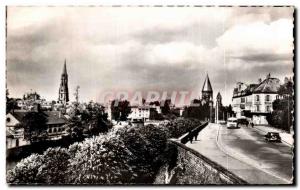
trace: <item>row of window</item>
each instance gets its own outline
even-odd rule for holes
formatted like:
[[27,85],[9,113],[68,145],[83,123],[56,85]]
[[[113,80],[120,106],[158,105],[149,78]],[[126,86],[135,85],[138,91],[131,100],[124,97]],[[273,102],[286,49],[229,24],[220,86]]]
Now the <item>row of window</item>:
[[[271,110],[271,106],[267,106],[266,105],[265,112],[270,112]],[[259,112],[261,111],[260,105],[256,105],[256,111]]]
[[[265,108],[265,112],[270,112],[271,110],[271,106],[267,105]],[[256,110],[254,111],[260,112],[261,110],[261,106],[260,105],[256,105],[255,109],[256,107]],[[245,105],[243,104],[241,104],[240,107],[240,109],[244,110],[245,109]]]
[[[265,101],[268,102],[270,101],[270,95],[265,95]],[[260,101],[260,95],[256,95],[255,97],[255,101],[258,102]],[[241,103],[245,103],[246,102],[246,98],[244,97],[241,98]],[[278,99],[278,95],[277,94],[276,99]]]
[[[266,102],[270,101],[270,95],[265,95],[265,101],[268,101]],[[258,101],[260,101],[260,96],[258,95],[257,94],[255,100]]]
[[64,128],[60,127],[62,128],[50,128],[48,129],[48,133],[53,133],[60,132],[64,131]]

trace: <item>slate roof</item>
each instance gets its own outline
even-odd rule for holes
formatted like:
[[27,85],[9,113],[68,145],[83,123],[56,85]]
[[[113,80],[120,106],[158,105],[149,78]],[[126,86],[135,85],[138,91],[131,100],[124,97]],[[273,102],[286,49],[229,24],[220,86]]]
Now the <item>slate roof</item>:
[[276,78],[268,78],[266,79],[262,82],[254,89],[253,93],[277,93],[279,88],[280,88],[280,80]]
[[239,97],[246,96],[253,94],[266,93],[278,93],[278,89],[280,88],[280,80],[277,78],[267,78],[259,84],[252,84],[248,85],[246,89],[239,92],[237,88],[234,88],[233,94],[233,98]]
[[[45,111],[43,112],[42,112],[46,117],[48,121],[47,123],[48,125],[55,124],[65,124],[67,119],[65,117],[63,114],[60,114],[61,116],[59,117],[59,111]],[[21,121],[23,118],[28,112],[29,111],[16,111],[16,110],[12,113],[11,114],[19,121]]]

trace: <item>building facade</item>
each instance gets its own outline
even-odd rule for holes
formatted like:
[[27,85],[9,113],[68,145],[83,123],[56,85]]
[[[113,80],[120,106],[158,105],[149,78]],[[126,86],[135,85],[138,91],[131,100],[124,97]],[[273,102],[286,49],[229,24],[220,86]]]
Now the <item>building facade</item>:
[[272,105],[273,101],[279,98],[278,94],[278,90],[281,84],[279,78],[272,78],[269,73],[264,81],[259,80],[257,84],[253,84],[247,85],[243,83],[239,82],[234,90],[232,100],[233,110],[237,118],[244,116],[248,117],[252,119],[254,124],[258,125],[262,124],[263,125],[267,125],[268,123],[265,117],[273,111]]
[[58,102],[64,104],[66,104],[69,100],[68,83],[68,77],[66,65],[66,59],[65,61],[62,74],[61,77],[61,81],[59,89],[59,93]]
[[[27,145],[31,143],[30,142],[25,140],[24,137],[24,128],[18,126],[22,123],[23,119],[29,111],[23,110],[15,110],[15,111],[7,114],[6,117],[6,139],[7,149],[9,149]],[[65,116],[58,111],[43,111],[43,114],[46,116],[47,120],[47,130],[48,140],[56,140],[62,138],[62,136],[67,135],[66,131],[67,125],[66,127],[67,120]]]

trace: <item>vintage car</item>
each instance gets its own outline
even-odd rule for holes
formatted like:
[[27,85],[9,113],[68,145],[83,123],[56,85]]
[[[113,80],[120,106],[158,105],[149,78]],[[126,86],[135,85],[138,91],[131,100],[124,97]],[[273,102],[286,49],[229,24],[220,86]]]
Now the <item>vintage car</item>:
[[230,128],[238,128],[237,118],[231,117],[232,118],[228,118],[227,122],[227,126],[228,130]]
[[280,133],[274,132],[269,132],[264,136],[266,141],[271,142],[281,142],[281,138],[279,134]]

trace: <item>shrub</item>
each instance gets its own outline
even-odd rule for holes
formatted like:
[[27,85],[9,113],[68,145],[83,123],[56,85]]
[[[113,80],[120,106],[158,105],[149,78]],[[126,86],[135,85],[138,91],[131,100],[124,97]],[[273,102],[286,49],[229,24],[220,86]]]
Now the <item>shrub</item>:
[[39,175],[39,169],[43,162],[42,161],[42,156],[37,154],[32,154],[32,155],[22,160],[11,170],[7,172],[7,183],[12,184],[23,184],[32,183],[30,184],[42,183],[42,181]]
[[153,182],[156,174],[161,166],[170,159],[171,152],[166,147],[168,138],[177,138],[200,124],[199,120],[187,119],[175,119],[166,124],[158,126],[150,125],[139,127],[129,126],[87,139],[82,142],[72,144],[68,149],[62,148],[50,148],[41,155],[34,154],[29,157],[24,159],[14,168],[8,172],[7,177],[8,183],[19,184],[35,183],[54,184],[118,184],[139,183],[148,184]]
[[35,184],[56,184],[65,183],[66,181],[65,176],[66,178],[66,173],[70,156],[67,149],[61,148],[50,148],[45,151],[43,155],[34,154],[20,161],[12,170],[8,171],[7,178],[7,182],[13,184],[28,184],[26,183]]
[[129,183],[135,175],[131,167],[128,163],[132,156],[131,152],[127,149],[124,143],[120,140],[119,136],[113,133],[110,133],[106,135],[102,135],[88,139],[83,142],[79,144],[80,151],[77,151],[74,157],[70,159],[69,170],[69,178],[68,182],[78,184],[108,184]]
[[69,158],[70,160],[70,154],[67,149],[63,148],[50,148],[46,150],[42,156],[42,164],[39,169],[39,176],[40,176],[43,183],[50,184],[61,184],[66,182],[66,177],[67,177],[66,173],[68,168]]

